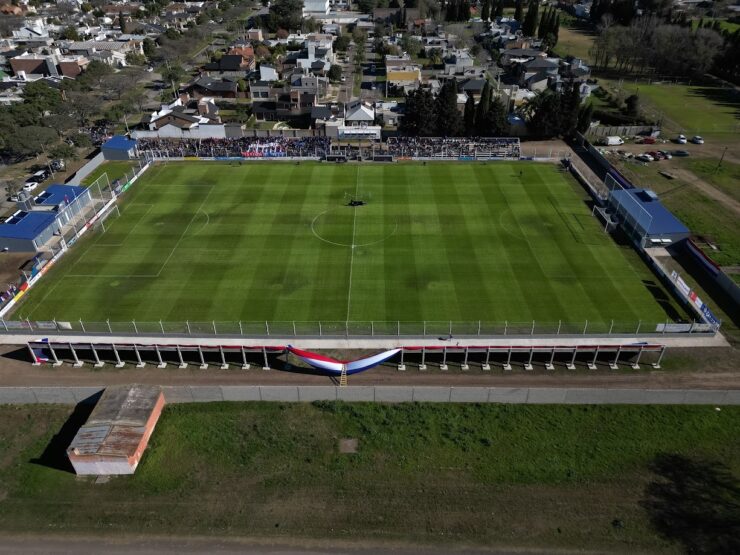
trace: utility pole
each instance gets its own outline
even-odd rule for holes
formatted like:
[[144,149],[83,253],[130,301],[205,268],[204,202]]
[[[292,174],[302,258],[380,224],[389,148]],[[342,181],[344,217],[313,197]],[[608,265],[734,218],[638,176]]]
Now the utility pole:
[[728,148],[729,147],[724,147],[721,157],[717,166],[714,173],[717,173],[720,169],[725,155]]

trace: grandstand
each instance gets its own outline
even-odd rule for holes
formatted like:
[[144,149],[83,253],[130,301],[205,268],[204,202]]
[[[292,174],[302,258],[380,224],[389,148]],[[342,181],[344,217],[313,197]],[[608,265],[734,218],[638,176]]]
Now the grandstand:
[[[519,159],[521,155],[520,140],[516,138],[473,137],[469,138],[422,137],[403,137],[389,138],[384,146],[371,140],[371,146],[335,143],[329,138],[316,136],[299,137],[269,136],[265,137],[248,137],[221,139],[139,139],[138,146],[140,152],[148,158],[163,159],[199,157],[204,158],[285,158],[334,159],[338,156],[349,159],[380,155],[389,156],[395,159],[430,160],[474,160]],[[364,137],[354,136],[358,140]]]
[[521,155],[520,142],[518,138],[484,137],[448,138],[444,137],[390,137],[387,142],[388,152],[396,158],[423,159],[470,159],[475,160],[498,159],[519,159]]

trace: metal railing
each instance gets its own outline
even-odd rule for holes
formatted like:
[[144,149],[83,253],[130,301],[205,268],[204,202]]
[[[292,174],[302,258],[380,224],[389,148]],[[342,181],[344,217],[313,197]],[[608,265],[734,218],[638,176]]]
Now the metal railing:
[[689,334],[714,334],[720,327],[700,322],[683,323],[646,321],[630,322],[607,321],[557,322],[461,321],[214,321],[155,322],[135,321],[120,322],[112,321],[64,321],[0,320],[0,334],[48,333],[75,335],[172,336],[276,337],[435,337],[550,336],[634,336]]

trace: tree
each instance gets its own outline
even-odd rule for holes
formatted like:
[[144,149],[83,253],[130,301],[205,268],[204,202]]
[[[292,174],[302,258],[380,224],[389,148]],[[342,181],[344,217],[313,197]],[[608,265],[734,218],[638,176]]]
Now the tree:
[[487,80],[482,91],[477,108],[475,119],[476,125],[476,130],[478,135],[485,135],[487,115],[490,108],[492,96],[492,89],[490,84]]
[[580,108],[578,116],[578,120],[576,128],[578,132],[583,134],[587,132],[590,127],[592,119],[593,113],[593,105],[590,101]]
[[155,55],[156,47],[155,41],[148,37],[143,40],[142,46],[144,55],[151,61]]
[[464,123],[464,130],[466,136],[474,136],[476,130],[475,125],[475,121],[476,109],[474,97],[472,95],[468,95],[465,106],[463,119]]
[[406,95],[405,108],[404,116],[400,124],[400,130],[402,134],[409,136],[434,136],[436,133],[435,100],[431,92],[426,89],[418,89]]
[[351,42],[351,38],[347,35],[341,35],[335,40],[334,45],[334,49],[340,52],[345,52],[348,48]]
[[521,23],[522,22],[523,10],[523,1],[521,0],[516,0],[514,18],[517,22]]
[[625,103],[625,110],[628,116],[637,117],[639,114],[639,97],[636,93],[626,98]]
[[54,159],[71,160],[77,159],[77,152],[75,148],[68,144],[63,142],[51,148],[48,153],[50,158]]
[[88,64],[84,73],[77,79],[81,79],[92,87],[99,87],[105,77],[113,73],[111,66],[98,60],[93,60]]
[[341,80],[342,74],[342,67],[337,64],[332,64],[330,68],[328,73],[328,77],[331,82],[337,82]]
[[71,26],[64,28],[59,37],[66,40],[76,41],[80,41],[80,36],[75,27]]
[[125,17],[123,13],[123,11],[119,11],[118,16],[119,23],[119,27],[122,33],[126,33],[126,24]]
[[496,17],[494,18],[499,18],[503,16],[504,4],[504,0],[498,0],[496,4],[494,16]]
[[180,32],[176,29],[172,27],[171,27],[167,29],[165,33],[165,37],[170,40],[178,40],[181,36]]
[[453,78],[445,83],[439,92],[435,103],[436,111],[437,134],[441,136],[460,136],[463,130],[463,121],[457,106],[457,80]]
[[23,90],[23,94],[24,104],[36,110],[41,114],[54,110],[61,105],[62,101],[60,93],[57,89],[51,87],[42,80],[27,83]]
[[300,29],[302,22],[303,0],[276,0],[270,4],[269,13],[269,19],[271,22],[270,26],[274,26],[274,30],[278,28],[282,28],[292,30]]
[[421,42],[413,35],[409,33],[404,33],[401,39],[400,45],[404,52],[408,54],[413,57],[418,55],[421,50]]
[[13,140],[8,145],[11,151],[16,155],[22,157],[34,156],[40,154],[49,145],[53,143],[57,140],[57,135],[55,131],[46,127],[36,126],[28,126],[18,128],[14,131]]
[[486,131],[485,135],[492,136],[504,136],[508,134],[509,124],[508,126],[506,108],[499,97],[492,99],[489,109],[486,115],[485,125]]
[[169,64],[169,66],[161,70],[162,79],[167,83],[172,83],[178,85],[184,80],[187,75],[185,71],[180,65],[176,64]]
[[483,2],[481,14],[481,19],[484,21],[489,21],[490,17],[491,9],[491,0],[483,0]]
[[130,65],[136,65],[141,66],[147,64],[147,59],[143,54],[139,54],[138,52],[131,51],[126,53],[126,62]]
[[75,120],[67,114],[52,114],[47,116],[43,119],[43,123],[48,127],[56,131],[57,135],[61,138],[65,132],[75,127]]
[[538,18],[539,0],[532,0],[529,4],[527,12],[523,22],[522,29],[524,36],[535,36],[537,28]]
[[72,108],[72,112],[77,119],[79,126],[86,126],[92,117],[99,109],[99,101],[86,92],[74,92],[68,93],[69,103]]

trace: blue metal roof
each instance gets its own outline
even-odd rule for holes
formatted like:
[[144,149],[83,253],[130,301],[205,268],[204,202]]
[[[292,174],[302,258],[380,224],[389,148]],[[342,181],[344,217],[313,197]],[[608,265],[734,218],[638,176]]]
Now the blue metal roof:
[[[689,229],[665,207],[661,203],[653,192],[642,189],[631,189],[627,190],[615,190],[611,192],[618,202],[622,205],[629,211],[634,204],[628,201],[628,197],[632,197],[652,218],[648,230],[646,230],[649,235],[658,235],[684,233],[689,233]],[[636,219],[640,219],[638,214],[634,214]]]
[[117,135],[108,140],[107,142],[102,145],[102,149],[115,150],[125,151],[127,152],[136,146],[136,140],[132,140],[125,137],[121,135]]
[[34,204],[46,206],[59,206],[65,202],[70,203],[75,199],[83,194],[86,190],[85,188],[78,186],[54,184],[50,186],[43,192],[34,198]]
[[10,217],[6,219],[0,225],[0,237],[9,238],[33,240],[38,236],[55,221],[57,214],[51,211],[34,211],[30,212],[18,211]]

